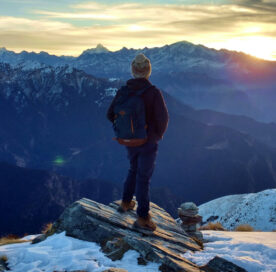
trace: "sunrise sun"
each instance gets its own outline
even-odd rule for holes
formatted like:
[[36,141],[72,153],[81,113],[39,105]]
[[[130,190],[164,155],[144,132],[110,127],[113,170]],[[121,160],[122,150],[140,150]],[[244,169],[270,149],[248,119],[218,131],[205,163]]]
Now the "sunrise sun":
[[250,37],[234,38],[234,39],[227,41],[226,47],[231,50],[233,50],[242,51],[258,58],[269,60],[275,60],[276,50],[276,40],[275,38],[260,36],[252,36]]

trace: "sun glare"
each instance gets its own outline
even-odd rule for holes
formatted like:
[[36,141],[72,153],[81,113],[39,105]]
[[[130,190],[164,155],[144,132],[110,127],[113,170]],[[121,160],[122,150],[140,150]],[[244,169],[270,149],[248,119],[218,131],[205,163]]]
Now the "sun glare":
[[228,49],[231,49],[245,52],[258,58],[260,58],[268,60],[275,60],[276,46],[276,39],[274,38],[258,36],[250,36],[252,37],[236,38],[227,42],[227,47],[231,47]]
[[133,31],[141,31],[145,29],[141,26],[137,25],[130,25],[128,28],[128,30]]

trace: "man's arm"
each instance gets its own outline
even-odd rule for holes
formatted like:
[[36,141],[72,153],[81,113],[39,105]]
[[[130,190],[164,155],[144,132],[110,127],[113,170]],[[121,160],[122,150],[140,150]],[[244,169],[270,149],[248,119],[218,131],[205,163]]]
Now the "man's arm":
[[156,123],[156,127],[158,135],[162,138],[166,130],[168,125],[169,117],[168,110],[162,94],[159,89],[155,96],[154,101],[154,115]]

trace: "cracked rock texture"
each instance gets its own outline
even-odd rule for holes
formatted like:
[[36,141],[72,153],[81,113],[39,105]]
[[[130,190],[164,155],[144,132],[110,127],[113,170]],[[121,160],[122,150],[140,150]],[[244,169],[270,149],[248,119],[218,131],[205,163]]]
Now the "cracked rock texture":
[[67,235],[79,239],[98,243],[107,256],[113,260],[117,260],[122,258],[125,252],[131,249],[137,251],[140,255],[138,263],[142,265],[150,261],[160,263],[159,270],[167,272],[182,272],[216,271],[208,267],[208,263],[205,267],[200,267],[181,256],[188,250],[195,251],[201,250],[201,247],[192,239],[187,234],[181,227],[165,210],[153,203],[150,203],[150,212],[153,219],[157,225],[157,229],[153,232],[137,228],[133,225],[137,217],[135,210],[120,214],[117,210],[119,202],[114,202],[107,205],[101,204],[91,200],[84,198],[75,202],[67,208],[66,208],[57,221],[53,224],[53,228],[56,233],[65,231]]

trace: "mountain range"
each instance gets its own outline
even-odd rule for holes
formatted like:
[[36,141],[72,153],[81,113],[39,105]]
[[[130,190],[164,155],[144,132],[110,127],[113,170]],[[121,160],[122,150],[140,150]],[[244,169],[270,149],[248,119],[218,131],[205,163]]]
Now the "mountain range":
[[[127,171],[127,161],[124,148],[112,140],[113,134],[111,125],[106,118],[106,110],[117,89],[123,82],[119,80],[114,80],[97,78],[77,69],[66,66],[58,67],[48,67],[30,70],[26,70],[19,68],[13,69],[7,64],[0,64],[1,134],[0,159],[19,166],[49,170],[78,179],[92,178],[101,179],[122,183]],[[217,123],[203,118],[200,111],[187,107],[170,95],[164,92],[170,115],[169,129],[160,145],[160,153],[158,159],[157,167],[153,180],[153,186],[166,186],[173,181],[175,193],[184,199],[188,198],[200,202],[209,200],[222,194],[235,193],[253,191],[275,186],[276,182],[275,174],[275,149],[267,144],[275,145],[275,125],[260,123],[248,118],[218,114],[210,110],[211,116],[218,116]],[[203,192],[201,196],[194,187],[194,183],[208,187],[212,186],[216,188],[207,194]],[[254,132],[261,126],[267,128],[268,132],[263,137]],[[222,126],[223,120],[231,118],[235,120],[228,125]],[[246,123],[245,130],[239,131],[239,120]],[[214,185],[221,182],[220,186]]]
[[243,53],[232,51],[211,49],[201,45],[195,45],[184,40],[173,44],[160,47],[137,49],[128,49],[124,47],[120,50],[113,52],[100,45],[95,48],[85,50],[79,57],[54,56],[44,52],[37,53],[24,51],[20,53],[15,53],[4,48],[0,49],[0,62],[25,69],[31,69],[48,66],[59,66],[68,65],[97,77],[106,78],[119,78],[125,81],[130,75],[130,64],[135,55],[141,52],[151,59],[152,65],[152,82],[174,97],[198,109],[209,109],[239,115],[246,115],[261,121],[276,121],[276,111],[273,102],[276,98],[275,90],[276,82],[275,76],[276,68],[276,62],[262,60]]

